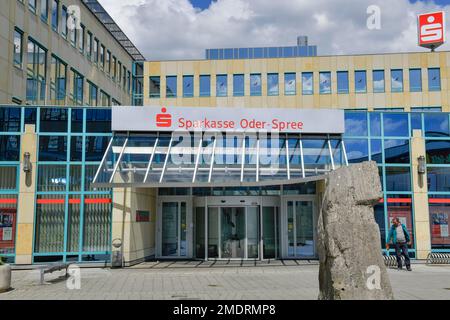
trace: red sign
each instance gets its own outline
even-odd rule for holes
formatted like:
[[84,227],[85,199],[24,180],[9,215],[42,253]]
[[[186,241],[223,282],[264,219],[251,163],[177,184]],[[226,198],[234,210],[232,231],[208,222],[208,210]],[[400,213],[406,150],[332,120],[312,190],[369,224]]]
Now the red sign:
[[162,113],[156,115],[156,123],[157,127],[161,127],[165,128],[173,126],[172,125],[172,118],[171,114],[166,114],[167,110],[167,109],[163,107],[161,110]]
[[445,42],[445,12],[435,12],[431,13],[423,14],[418,16],[418,44],[423,47],[433,49],[437,48]]

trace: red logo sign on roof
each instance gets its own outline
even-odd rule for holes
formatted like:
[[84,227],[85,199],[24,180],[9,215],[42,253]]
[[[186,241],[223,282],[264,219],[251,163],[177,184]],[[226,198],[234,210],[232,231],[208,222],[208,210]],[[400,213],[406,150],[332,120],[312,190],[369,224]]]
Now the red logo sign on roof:
[[445,42],[445,12],[435,12],[433,13],[422,14],[418,16],[418,44],[423,47],[432,49],[433,50],[441,45]]

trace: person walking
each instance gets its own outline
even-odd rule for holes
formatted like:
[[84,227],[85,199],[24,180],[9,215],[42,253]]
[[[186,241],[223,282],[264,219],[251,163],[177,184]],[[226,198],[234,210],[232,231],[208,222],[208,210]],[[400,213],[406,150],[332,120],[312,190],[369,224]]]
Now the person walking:
[[402,263],[401,256],[403,255],[405,258],[405,265],[408,271],[412,271],[411,269],[410,260],[408,252],[408,245],[411,245],[411,238],[409,233],[405,225],[400,222],[399,218],[393,218],[392,225],[390,229],[386,246],[386,249],[389,250],[391,240],[392,238],[392,243],[395,247],[396,259],[397,257],[398,270],[402,270]]

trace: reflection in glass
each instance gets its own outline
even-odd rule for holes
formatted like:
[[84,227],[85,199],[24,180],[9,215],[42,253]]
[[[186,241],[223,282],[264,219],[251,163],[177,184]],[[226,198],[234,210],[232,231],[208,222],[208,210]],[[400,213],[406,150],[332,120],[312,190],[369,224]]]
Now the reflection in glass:
[[366,71],[355,71],[355,92],[358,93],[366,93],[367,89],[367,82],[366,75]]
[[374,70],[373,73],[373,92],[376,93],[384,93],[385,91],[385,79],[384,70]]
[[302,94],[305,95],[311,95],[314,93],[313,80],[313,73],[311,72],[303,72],[302,75]]
[[279,77],[277,73],[274,73],[270,74],[270,72],[267,76],[267,84],[268,96],[275,96],[279,94]]
[[320,94],[327,94],[331,93],[331,72],[320,72],[319,75],[319,90]]
[[386,167],[386,191],[411,191],[411,186],[410,167]]
[[296,73],[285,73],[285,95],[295,95],[296,93]]
[[403,70],[391,70],[391,91],[394,92],[403,92]]
[[421,92],[422,90],[422,82],[421,69],[410,69],[409,72],[410,92]]

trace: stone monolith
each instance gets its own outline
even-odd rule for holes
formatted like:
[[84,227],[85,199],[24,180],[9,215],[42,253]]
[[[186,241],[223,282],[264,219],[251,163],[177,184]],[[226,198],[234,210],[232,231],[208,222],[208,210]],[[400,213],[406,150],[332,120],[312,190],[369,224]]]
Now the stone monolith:
[[326,188],[323,196],[322,207],[318,221],[318,247],[320,263],[319,281],[320,289],[319,299],[341,300],[346,299],[393,299],[393,293],[381,253],[379,228],[375,220],[373,207],[382,197],[382,190],[377,166],[375,162],[365,162],[337,169],[328,175],[325,182]]

